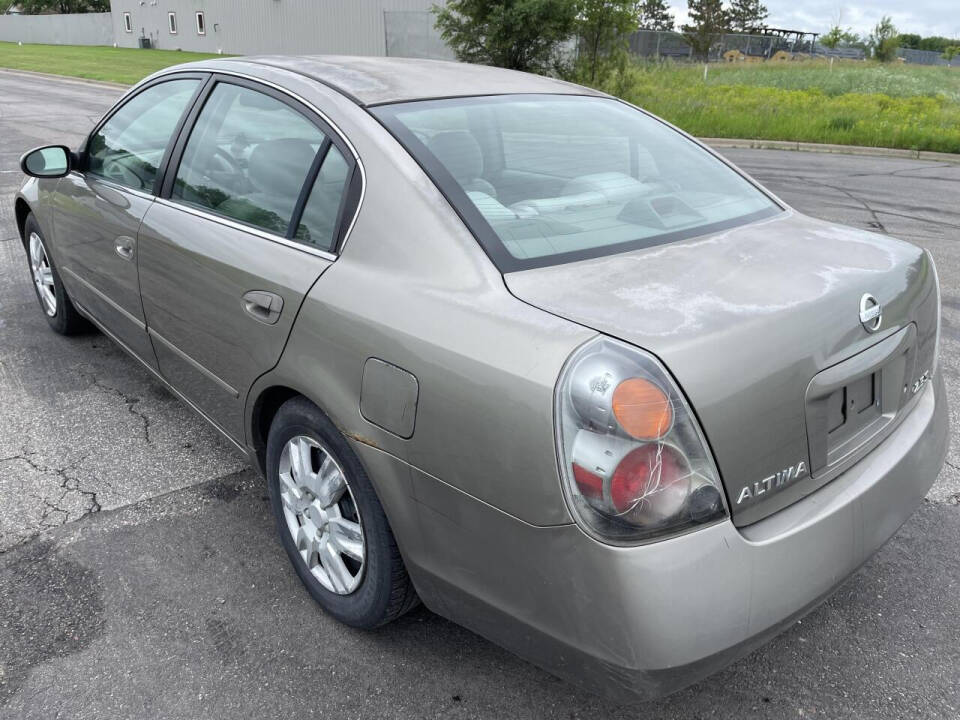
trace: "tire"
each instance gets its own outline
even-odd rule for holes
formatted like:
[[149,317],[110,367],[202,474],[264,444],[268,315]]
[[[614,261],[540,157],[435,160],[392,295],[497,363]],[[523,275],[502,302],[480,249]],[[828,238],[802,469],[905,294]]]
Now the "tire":
[[[271,425],[267,441],[266,472],[270,498],[281,541],[299,577],[315,600],[334,618],[352,627],[370,629],[392,621],[416,605],[418,601],[387,519],[365,470],[345,439],[330,420],[312,402],[297,396],[280,407]],[[356,531],[359,527],[362,544],[361,562],[357,560]],[[328,491],[342,485],[346,486],[333,495]],[[312,473],[302,471],[308,462]],[[338,472],[344,482],[335,479]]]
[[41,308],[51,328],[60,335],[71,335],[91,331],[92,327],[89,322],[78,313],[67,294],[56,266],[48,249],[46,240],[32,212],[27,216],[24,226],[24,241],[33,288]]

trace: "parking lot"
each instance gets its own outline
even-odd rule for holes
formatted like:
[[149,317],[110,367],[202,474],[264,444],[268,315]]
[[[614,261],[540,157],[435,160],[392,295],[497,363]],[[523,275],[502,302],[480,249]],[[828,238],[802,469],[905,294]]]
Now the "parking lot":
[[[954,429],[947,464],[922,507],[889,543],[824,605],[763,648],[711,678],[654,705],[616,707],[570,686],[423,608],[373,633],[351,630],[324,616],[302,588],[275,537],[263,482],[198,418],[101,334],[64,339],[49,331],[35,300],[14,221],[12,196],[21,178],[16,159],[30,146],[59,142],[75,145],[121,91],[111,87],[0,71],[0,639],[0,718],[263,717],[704,718],[798,717],[955,718],[960,716],[960,448]],[[761,150],[727,150],[725,154],[803,213],[895,235],[932,250],[943,287],[942,367],[950,395],[952,428],[960,427],[960,165],[913,160]]]

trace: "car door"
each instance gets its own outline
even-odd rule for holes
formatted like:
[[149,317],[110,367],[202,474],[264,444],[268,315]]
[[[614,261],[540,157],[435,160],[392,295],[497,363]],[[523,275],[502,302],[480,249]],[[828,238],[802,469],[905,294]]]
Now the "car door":
[[197,94],[206,75],[174,76],[151,84],[125,100],[94,130],[81,154],[80,170],[71,173],[59,182],[53,195],[54,221],[57,257],[63,280],[71,296],[125,346],[154,367],[156,362],[147,334],[139,292],[136,239],[141,221],[154,197],[155,184],[177,128]]
[[244,438],[242,418],[247,392],[254,380],[277,363],[304,296],[334,259],[346,209],[357,162],[345,142],[308,108],[285,93],[237,78],[217,76],[195,107],[173,153],[160,198],[147,212],[139,234],[141,295],[150,336],[163,376],[222,430],[241,443]]

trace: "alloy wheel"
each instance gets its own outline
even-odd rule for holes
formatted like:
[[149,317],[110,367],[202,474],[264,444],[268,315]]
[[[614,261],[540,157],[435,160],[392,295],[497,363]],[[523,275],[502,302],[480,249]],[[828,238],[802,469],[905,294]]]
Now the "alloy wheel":
[[287,527],[301,556],[312,574],[327,590],[340,595],[348,595],[356,589],[362,578],[365,561],[365,546],[364,533],[356,503],[343,470],[327,449],[311,437],[299,435],[290,439],[283,448],[279,464],[279,488]]
[[33,280],[45,312],[50,317],[55,317],[57,310],[57,302],[53,272],[42,240],[36,232],[30,232],[29,245],[30,263]]

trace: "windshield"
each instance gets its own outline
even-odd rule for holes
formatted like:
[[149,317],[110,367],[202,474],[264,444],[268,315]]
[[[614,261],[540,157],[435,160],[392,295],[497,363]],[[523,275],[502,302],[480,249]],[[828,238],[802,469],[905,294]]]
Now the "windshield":
[[781,210],[767,195],[718,159],[660,121],[615,99],[579,96],[545,95],[508,95],[404,103],[380,106],[372,111],[418,160],[463,218],[502,272],[553,264],[648,247],[721,230],[776,214]]

